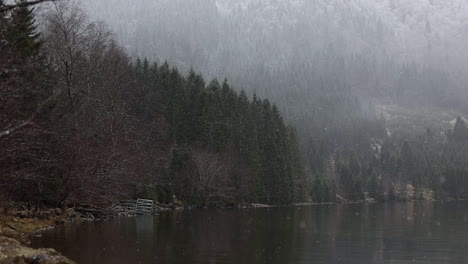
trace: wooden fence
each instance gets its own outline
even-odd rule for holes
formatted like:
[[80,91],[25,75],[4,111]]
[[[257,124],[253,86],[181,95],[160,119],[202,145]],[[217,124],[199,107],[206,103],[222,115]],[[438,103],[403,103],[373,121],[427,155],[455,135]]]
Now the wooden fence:
[[153,206],[153,200],[143,199],[138,199],[136,200],[123,200],[119,202],[119,204],[118,208],[125,212],[126,213],[130,214],[143,215],[149,215],[153,214],[154,207]]

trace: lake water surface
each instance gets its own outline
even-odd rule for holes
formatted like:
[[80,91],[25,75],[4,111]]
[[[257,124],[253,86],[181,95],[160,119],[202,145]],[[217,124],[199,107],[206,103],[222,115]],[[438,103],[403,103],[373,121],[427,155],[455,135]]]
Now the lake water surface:
[[88,222],[66,225],[44,232],[41,237],[34,238],[32,242],[34,247],[52,247],[78,263],[240,263],[349,263],[353,264],[378,263],[468,263],[468,202],[441,203],[437,202],[404,203],[341,205],[329,205],[271,208],[223,210],[191,210],[162,213],[152,217],[121,218],[108,221]]

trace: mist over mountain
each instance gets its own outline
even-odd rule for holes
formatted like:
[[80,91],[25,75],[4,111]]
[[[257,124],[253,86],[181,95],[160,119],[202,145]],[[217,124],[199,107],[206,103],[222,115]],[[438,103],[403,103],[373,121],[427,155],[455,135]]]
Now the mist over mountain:
[[465,47],[468,40],[468,6],[465,1],[421,0],[414,1],[382,0],[375,1],[361,0],[354,1],[332,0],[305,1],[301,0],[286,1],[268,0],[257,1],[247,0],[145,0],[133,1],[115,0],[85,1],[85,6],[93,18],[104,20],[112,27],[121,43],[135,56],[168,61],[187,71],[191,67],[211,77],[228,78],[236,87],[270,97],[283,107],[295,113],[308,110],[307,102],[325,93],[351,94],[363,99],[386,104],[436,106],[447,108],[461,108],[467,97],[468,53]]
[[[283,114],[285,122],[297,128],[303,159],[296,162],[304,164],[306,187],[311,201],[363,200],[371,197],[380,200],[442,199],[446,197],[468,197],[468,186],[461,175],[466,171],[467,152],[463,149],[468,145],[466,123],[468,92],[468,53],[465,47],[468,42],[468,5],[465,1],[419,0],[415,1],[393,0],[317,0],[313,1],[297,0],[286,1],[272,0],[146,0],[135,1],[112,0],[83,0],[84,7],[90,18],[104,21],[115,32],[118,42],[135,58],[154,60],[160,65],[167,61],[183,72],[193,69],[209,79],[226,77],[236,91],[245,90],[255,103],[259,96],[269,98]],[[272,153],[263,148],[264,153]]]
[[468,54],[464,47],[468,40],[468,4],[463,1],[318,0],[314,1],[244,0],[148,0],[134,1],[112,0],[75,0],[36,2],[0,1],[0,99],[0,166],[3,177],[0,187],[5,199],[59,205],[102,202],[103,209],[122,199],[143,197],[167,204],[184,204],[198,206],[232,206],[246,204],[282,205],[306,202],[402,201],[468,199],[468,106]]
[[[468,48],[468,0],[0,0],[0,263],[136,263],[342,263],[468,263],[468,228]],[[56,247],[71,261],[48,247]]]

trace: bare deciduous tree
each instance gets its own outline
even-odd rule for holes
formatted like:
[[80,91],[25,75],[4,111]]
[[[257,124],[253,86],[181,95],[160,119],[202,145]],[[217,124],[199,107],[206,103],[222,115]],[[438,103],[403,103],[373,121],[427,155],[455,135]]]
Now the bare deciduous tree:
[[56,200],[61,201],[88,203],[94,203],[98,200],[108,203],[115,197],[125,193],[124,188],[134,185],[139,174],[135,172],[139,166],[139,155],[142,142],[139,134],[134,129],[135,121],[125,103],[125,94],[130,82],[128,74],[130,61],[125,54],[112,40],[110,32],[102,24],[90,23],[80,8],[75,4],[55,3],[47,15],[47,30],[45,34],[45,47],[52,67],[55,71],[58,88],[64,91],[52,116],[55,121],[50,129],[56,133],[57,147],[56,151],[60,154],[60,165],[63,169],[57,175],[59,190]]
[[135,117],[131,115],[127,102],[128,88],[132,82],[130,60],[122,49],[113,41],[111,33],[102,24],[90,22],[75,2],[55,2],[46,13],[41,64],[4,53],[0,55],[4,59],[0,63],[1,92],[0,101],[0,123],[7,129],[0,132],[0,168],[3,177],[0,181],[0,189],[7,190],[18,200],[41,201],[58,205],[68,203],[92,204],[103,206],[108,205],[117,197],[124,197],[134,189],[136,184],[144,182],[140,179],[144,174],[139,172],[143,166],[142,149],[146,139],[138,131]]
[[233,157],[228,154],[222,155],[218,153],[212,153],[201,149],[197,149],[192,151],[192,161],[195,168],[193,176],[193,184],[194,192],[199,198],[201,202],[206,204],[213,203],[227,203],[235,201],[235,191],[232,179],[232,170],[236,163]]

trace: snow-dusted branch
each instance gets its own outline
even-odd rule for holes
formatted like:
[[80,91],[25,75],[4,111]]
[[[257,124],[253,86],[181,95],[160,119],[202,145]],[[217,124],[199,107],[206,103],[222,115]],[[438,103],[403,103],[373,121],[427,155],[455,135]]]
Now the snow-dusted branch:
[[40,114],[45,105],[46,105],[55,98],[58,94],[54,94],[47,99],[39,105],[34,113],[27,119],[23,121],[15,126],[0,132],[0,138],[5,137],[10,135],[16,131],[21,129],[32,123],[36,117]]
[[12,4],[8,4],[3,6],[0,6],[0,12],[6,12],[11,10],[20,6],[31,6],[46,2],[54,2],[58,0],[34,0],[32,1],[28,1],[21,3]]

